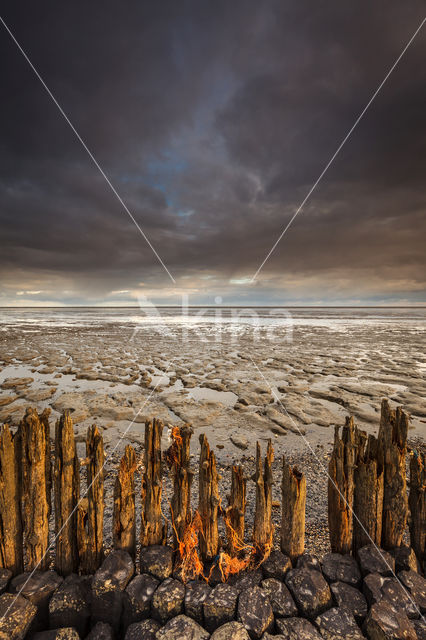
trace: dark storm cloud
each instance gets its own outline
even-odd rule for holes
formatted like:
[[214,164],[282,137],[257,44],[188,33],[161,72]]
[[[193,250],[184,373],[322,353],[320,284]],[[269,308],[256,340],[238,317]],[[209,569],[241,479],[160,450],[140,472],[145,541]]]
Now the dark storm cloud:
[[[256,287],[247,292],[239,285],[253,274],[423,17],[424,3],[281,1],[162,2],[4,3],[2,15],[178,281],[178,287],[193,289],[197,297],[229,288],[234,300],[272,300],[280,293],[309,301],[313,294],[330,301],[335,288],[343,300],[355,291],[363,300],[417,300],[425,280],[422,235],[425,226],[426,102],[425,32],[421,32],[336,161],[267,264]],[[12,303],[17,290],[41,290],[38,300],[106,300],[111,291],[135,289],[140,283],[168,294],[171,282],[4,29],[0,30],[3,99],[0,126],[0,272],[4,302]]]

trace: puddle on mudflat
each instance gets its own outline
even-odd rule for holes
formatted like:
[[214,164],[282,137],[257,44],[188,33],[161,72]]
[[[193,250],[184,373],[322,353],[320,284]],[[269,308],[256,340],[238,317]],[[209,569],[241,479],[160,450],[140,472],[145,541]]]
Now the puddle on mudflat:
[[224,405],[228,407],[233,407],[238,400],[238,396],[232,392],[227,392],[214,390],[207,387],[195,387],[188,389],[188,395],[195,400],[202,400],[212,402],[219,402]]

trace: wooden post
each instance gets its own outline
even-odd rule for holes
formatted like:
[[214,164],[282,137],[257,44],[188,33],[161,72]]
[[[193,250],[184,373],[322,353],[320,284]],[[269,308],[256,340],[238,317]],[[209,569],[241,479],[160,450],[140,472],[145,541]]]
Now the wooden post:
[[80,494],[80,478],[79,463],[76,452],[72,422],[67,410],[56,423],[55,436],[54,492],[56,548],[55,568],[60,574],[67,575],[78,570],[77,521],[77,505]]
[[383,469],[378,457],[378,440],[372,435],[367,436],[366,432],[359,432],[359,440],[354,480],[355,485],[354,492],[353,545],[354,555],[360,548],[373,542],[379,547],[381,544],[384,478]]
[[294,467],[293,470],[283,457],[282,494],[281,546],[281,549],[283,553],[289,556],[292,562],[304,553],[305,531],[306,480],[305,476]]
[[180,427],[174,427],[172,430],[172,436],[173,442],[167,453],[167,457],[168,463],[172,471],[173,483],[173,494],[171,502],[171,514],[173,526],[173,532],[174,546],[175,550],[179,550],[179,542],[183,541],[186,528],[187,528],[191,521],[191,515],[190,498],[193,473],[189,468],[190,454],[190,441],[194,430],[188,425]]
[[161,420],[155,419],[146,423],[145,428],[145,466],[142,478],[142,499],[141,532],[140,540],[142,546],[165,544],[167,535],[167,527],[163,520],[161,509],[162,481],[161,470],[161,438],[164,425]]
[[330,540],[332,552],[344,554],[349,554],[352,548],[353,524],[352,514],[354,487],[354,470],[356,454],[356,435],[353,417],[348,417],[342,431],[342,438],[339,437],[339,427],[335,428],[334,446],[329,465],[328,500],[328,516]]
[[272,487],[273,483],[272,474],[272,464],[274,456],[271,440],[269,440],[266,454],[264,462],[264,469],[262,473],[262,460],[260,446],[258,441],[256,445],[256,471],[253,477],[256,487],[256,498],[254,522],[253,535],[253,543],[255,552],[258,557],[265,559],[270,555],[273,544],[272,503]]
[[391,410],[388,401],[384,399],[382,403],[379,436],[379,450],[383,459],[384,473],[383,520],[382,529],[382,545],[384,549],[391,549],[401,545],[407,522],[408,514],[408,503],[406,481],[406,445],[409,421],[408,415],[399,406],[396,410]]
[[220,502],[218,488],[218,478],[215,455],[210,449],[206,436],[203,433],[200,437],[201,451],[200,451],[199,474],[199,513],[202,523],[199,542],[200,551],[202,558],[205,562],[211,561],[217,556],[219,549],[218,516],[218,510]]
[[424,453],[414,451],[410,461],[410,485],[409,504],[411,517],[410,518],[410,531],[411,543],[423,571],[426,569],[426,469],[426,457]]
[[45,458],[46,466],[45,464],[46,484],[46,498],[48,506],[48,518],[51,514],[51,497],[52,481],[51,458],[50,433],[49,416],[50,418],[51,409],[46,407],[40,415],[39,419],[44,428],[45,436]]
[[245,477],[241,466],[233,465],[232,469],[231,490],[228,500],[228,507],[225,512],[225,525],[227,533],[228,547],[228,552],[231,557],[240,557],[244,549],[245,521],[246,499],[246,485],[247,481]]
[[136,551],[136,529],[135,506],[135,486],[134,475],[136,468],[136,458],[134,448],[127,444],[123,457],[121,458],[120,465],[114,488],[113,534],[113,543],[114,549],[127,551],[134,559]]
[[80,549],[85,549],[84,555],[80,555],[80,567],[84,574],[94,573],[99,567],[103,558],[103,524],[104,502],[104,456],[103,439],[96,425],[92,425],[88,429],[86,441],[87,489],[87,513],[85,518],[82,510],[80,510],[79,525],[79,537],[87,538],[80,541]]
[[45,428],[35,410],[28,409],[19,427],[21,443],[22,463],[22,514],[24,538],[24,548],[26,560],[27,570],[31,571],[36,568],[42,570],[48,569],[49,564],[48,550],[49,540],[49,524],[48,520],[50,508],[47,499],[48,494],[46,472],[46,441]]
[[23,547],[20,496],[19,472],[15,452],[15,442],[8,425],[2,425],[0,429],[0,567],[9,569],[15,576],[23,571]]

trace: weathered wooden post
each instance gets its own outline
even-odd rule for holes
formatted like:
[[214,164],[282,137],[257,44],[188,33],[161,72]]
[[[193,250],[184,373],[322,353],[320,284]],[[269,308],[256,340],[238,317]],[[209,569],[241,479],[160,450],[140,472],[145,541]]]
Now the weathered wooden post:
[[263,560],[268,557],[272,549],[273,543],[273,534],[274,528],[272,522],[272,487],[273,483],[272,472],[272,464],[274,456],[271,440],[269,440],[266,454],[264,462],[264,468],[262,472],[262,460],[260,446],[258,441],[256,445],[256,470],[253,479],[256,485],[256,498],[254,522],[253,535],[253,544],[256,555]]
[[187,528],[191,521],[190,497],[193,474],[189,467],[190,457],[190,442],[193,430],[188,424],[181,427],[174,427],[172,430],[172,444],[167,453],[167,460],[172,472],[173,482],[173,494],[171,502],[171,512],[173,532],[174,546],[175,550],[179,550],[179,543],[183,541],[186,528]]
[[410,461],[410,485],[409,504],[411,517],[410,518],[410,532],[411,544],[417,557],[423,572],[426,568],[426,457],[424,453],[414,451]]
[[382,546],[386,549],[391,549],[401,545],[408,518],[408,503],[406,481],[406,445],[409,421],[408,415],[399,406],[396,410],[391,410],[388,401],[384,399],[381,406],[381,415],[379,435],[379,451],[383,461],[384,475],[383,515],[382,532]]
[[289,556],[292,562],[304,553],[305,533],[306,482],[305,476],[296,467],[292,468],[286,461],[283,455],[282,496],[281,542],[281,549],[283,553]]
[[237,557],[241,555],[245,548],[244,542],[245,528],[246,492],[246,488],[247,480],[244,476],[243,470],[241,466],[233,465],[232,469],[231,484],[231,491],[228,497],[228,506],[225,512],[225,525],[227,534],[228,548],[228,552],[231,557]]
[[356,465],[354,476],[354,498],[353,539],[353,550],[354,554],[362,547],[373,541],[377,546],[381,546],[384,477],[382,465],[378,459],[378,440],[372,435],[367,436],[366,432],[360,431],[358,438],[358,447]]
[[198,511],[201,518],[202,525],[200,534],[199,545],[202,558],[205,562],[211,561],[217,556],[219,549],[218,516],[218,510],[220,502],[218,488],[218,478],[215,455],[210,449],[206,436],[203,433],[200,437],[201,451],[200,450],[199,472],[199,507]]
[[48,569],[49,563],[48,550],[49,540],[49,524],[48,520],[50,509],[47,499],[48,493],[46,471],[47,464],[46,459],[46,434],[45,427],[40,420],[36,411],[29,408],[19,426],[19,436],[21,445],[22,463],[22,515],[24,538],[24,546],[27,568],[30,571],[36,568],[42,570]]
[[88,429],[86,441],[86,460],[84,461],[87,466],[87,513],[84,517],[85,504],[80,506],[78,525],[80,568],[86,574],[94,573],[101,564],[103,557],[103,524],[104,502],[104,456],[103,439],[96,425],[92,425]]
[[79,562],[77,540],[77,506],[80,494],[80,477],[79,462],[76,452],[72,421],[67,410],[56,423],[55,436],[54,490],[56,548],[55,567],[59,574],[67,575],[78,570]]
[[23,571],[23,546],[20,497],[20,488],[18,464],[15,451],[15,442],[8,425],[2,425],[0,429],[0,567],[9,569],[15,576]]
[[348,417],[342,431],[342,438],[339,437],[339,427],[335,428],[334,446],[329,465],[328,498],[328,516],[330,540],[332,552],[344,554],[349,554],[352,548],[353,524],[352,514],[354,487],[354,472],[356,452],[356,436],[353,418]]
[[118,474],[115,482],[114,491],[113,530],[113,543],[114,549],[127,551],[134,559],[136,551],[136,528],[135,505],[135,485],[134,476],[136,468],[136,458],[134,448],[127,444],[124,454],[121,459]]
[[50,518],[51,510],[51,506],[52,498],[51,494],[52,484],[51,452],[50,439],[50,428],[49,419],[51,412],[51,408],[45,408],[39,417],[40,421],[44,428],[45,434],[45,459],[46,489],[46,498],[48,506],[48,515]]
[[167,531],[167,525],[164,523],[161,511],[162,480],[161,471],[161,438],[164,425],[162,421],[155,418],[145,424],[145,444],[144,471],[142,477],[142,488],[141,492],[142,500],[141,529],[140,541],[142,546],[162,544],[166,543]]

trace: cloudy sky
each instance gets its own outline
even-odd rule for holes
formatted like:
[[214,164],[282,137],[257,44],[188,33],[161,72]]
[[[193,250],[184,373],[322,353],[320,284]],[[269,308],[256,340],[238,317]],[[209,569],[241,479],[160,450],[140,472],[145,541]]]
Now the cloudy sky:
[[1,15],[167,267],[171,279],[55,105],[2,24],[0,28],[1,87],[0,152],[0,305],[69,304],[133,304],[139,294],[159,303],[179,303],[182,293],[188,294],[191,304],[209,304],[219,295],[226,304],[425,304],[426,158],[426,30],[424,26],[335,161],[255,279],[251,278],[426,14],[424,0],[262,0],[156,0],[85,2],[3,1]]

